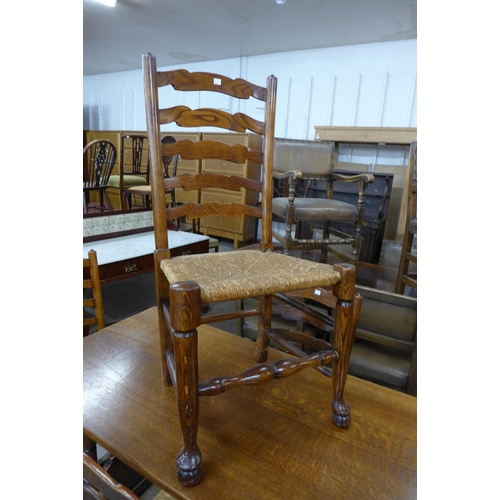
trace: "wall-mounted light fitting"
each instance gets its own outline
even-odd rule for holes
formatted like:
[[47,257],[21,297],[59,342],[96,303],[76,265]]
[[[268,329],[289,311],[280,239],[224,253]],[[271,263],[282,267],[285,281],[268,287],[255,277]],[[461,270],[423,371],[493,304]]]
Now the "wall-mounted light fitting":
[[276,4],[281,5],[285,4],[286,2],[286,0],[276,0]]

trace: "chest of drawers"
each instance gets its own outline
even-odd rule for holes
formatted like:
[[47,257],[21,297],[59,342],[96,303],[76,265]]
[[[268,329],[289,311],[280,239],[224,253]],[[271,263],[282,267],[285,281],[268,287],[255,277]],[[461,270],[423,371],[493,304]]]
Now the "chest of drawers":
[[[233,240],[235,249],[254,240],[256,228],[255,218],[244,215],[236,218],[214,216],[201,218],[200,225],[200,231],[206,235],[216,236]],[[227,161],[207,159],[201,162],[201,170],[206,173],[216,173],[228,175],[236,174],[252,179],[260,179],[261,165],[251,161],[240,164]],[[220,189],[206,189],[201,192],[201,203],[210,202],[240,203],[250,205],[257,205],[258,201],[257,193],[243,189],[239,193]],[[212,140],[222,142],[231,146],[240,144],[255,150],[261,150],[262,146],[261,137],[254,134],[242,134],[230,133],[226,134],[214,133],[203,133],[203,140]]]

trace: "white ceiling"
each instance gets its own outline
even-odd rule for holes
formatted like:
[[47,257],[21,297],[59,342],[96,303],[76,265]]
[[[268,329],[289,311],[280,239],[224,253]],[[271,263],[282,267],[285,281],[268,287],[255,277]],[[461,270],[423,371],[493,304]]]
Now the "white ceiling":
[[417,37],[417,0],[286,0],[285,5],[277,5],[274,0],[118,0],[116,7],[112,8],[99,4],[94,0],[83,0],[83,74],[90,75],[140,69],[142,53],[150,52],[156,55],[158,66],[165,66],[207,60],[214,60],[295,50],[410,39]]

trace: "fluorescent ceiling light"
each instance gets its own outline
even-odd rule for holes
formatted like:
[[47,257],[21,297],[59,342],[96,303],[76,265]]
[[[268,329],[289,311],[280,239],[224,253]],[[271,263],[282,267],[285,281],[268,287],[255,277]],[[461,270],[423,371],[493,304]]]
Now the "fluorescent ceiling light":
[[97,1],[97,2],[110,7],[115,7],[117,2],[117,0],[94,0]]

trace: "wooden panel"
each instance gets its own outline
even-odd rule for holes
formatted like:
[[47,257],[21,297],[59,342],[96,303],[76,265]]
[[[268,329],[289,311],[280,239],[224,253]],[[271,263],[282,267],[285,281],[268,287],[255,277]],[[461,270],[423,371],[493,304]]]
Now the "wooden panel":
[[220,173],[228,175],[237,175],[241,176],[244,175],[246,165],[242,164],[238,164],[233,162],[227,161],[223,161],[215,159],[207,159],[203,161],[202,171],[207,172]]
[[406,202],[404,193],[406,170],[407,172],[407,167],[403,165],[386,165],[378,164],[374,166],[374,173],[388,173],[393,174],[393,180],[391,197],[390,201],[388,218],[386,224],[385,234],[384,238],[388,240],[396,240],[399,234],[402,234],[401,223],[401,214],[403,214],[406,209]]
[[366,143],[408,145],[417,138],[417,128],[385,127],[349,127],[327,126],[315,126],[316,133],[315,138],[319,140],[354,143]]

